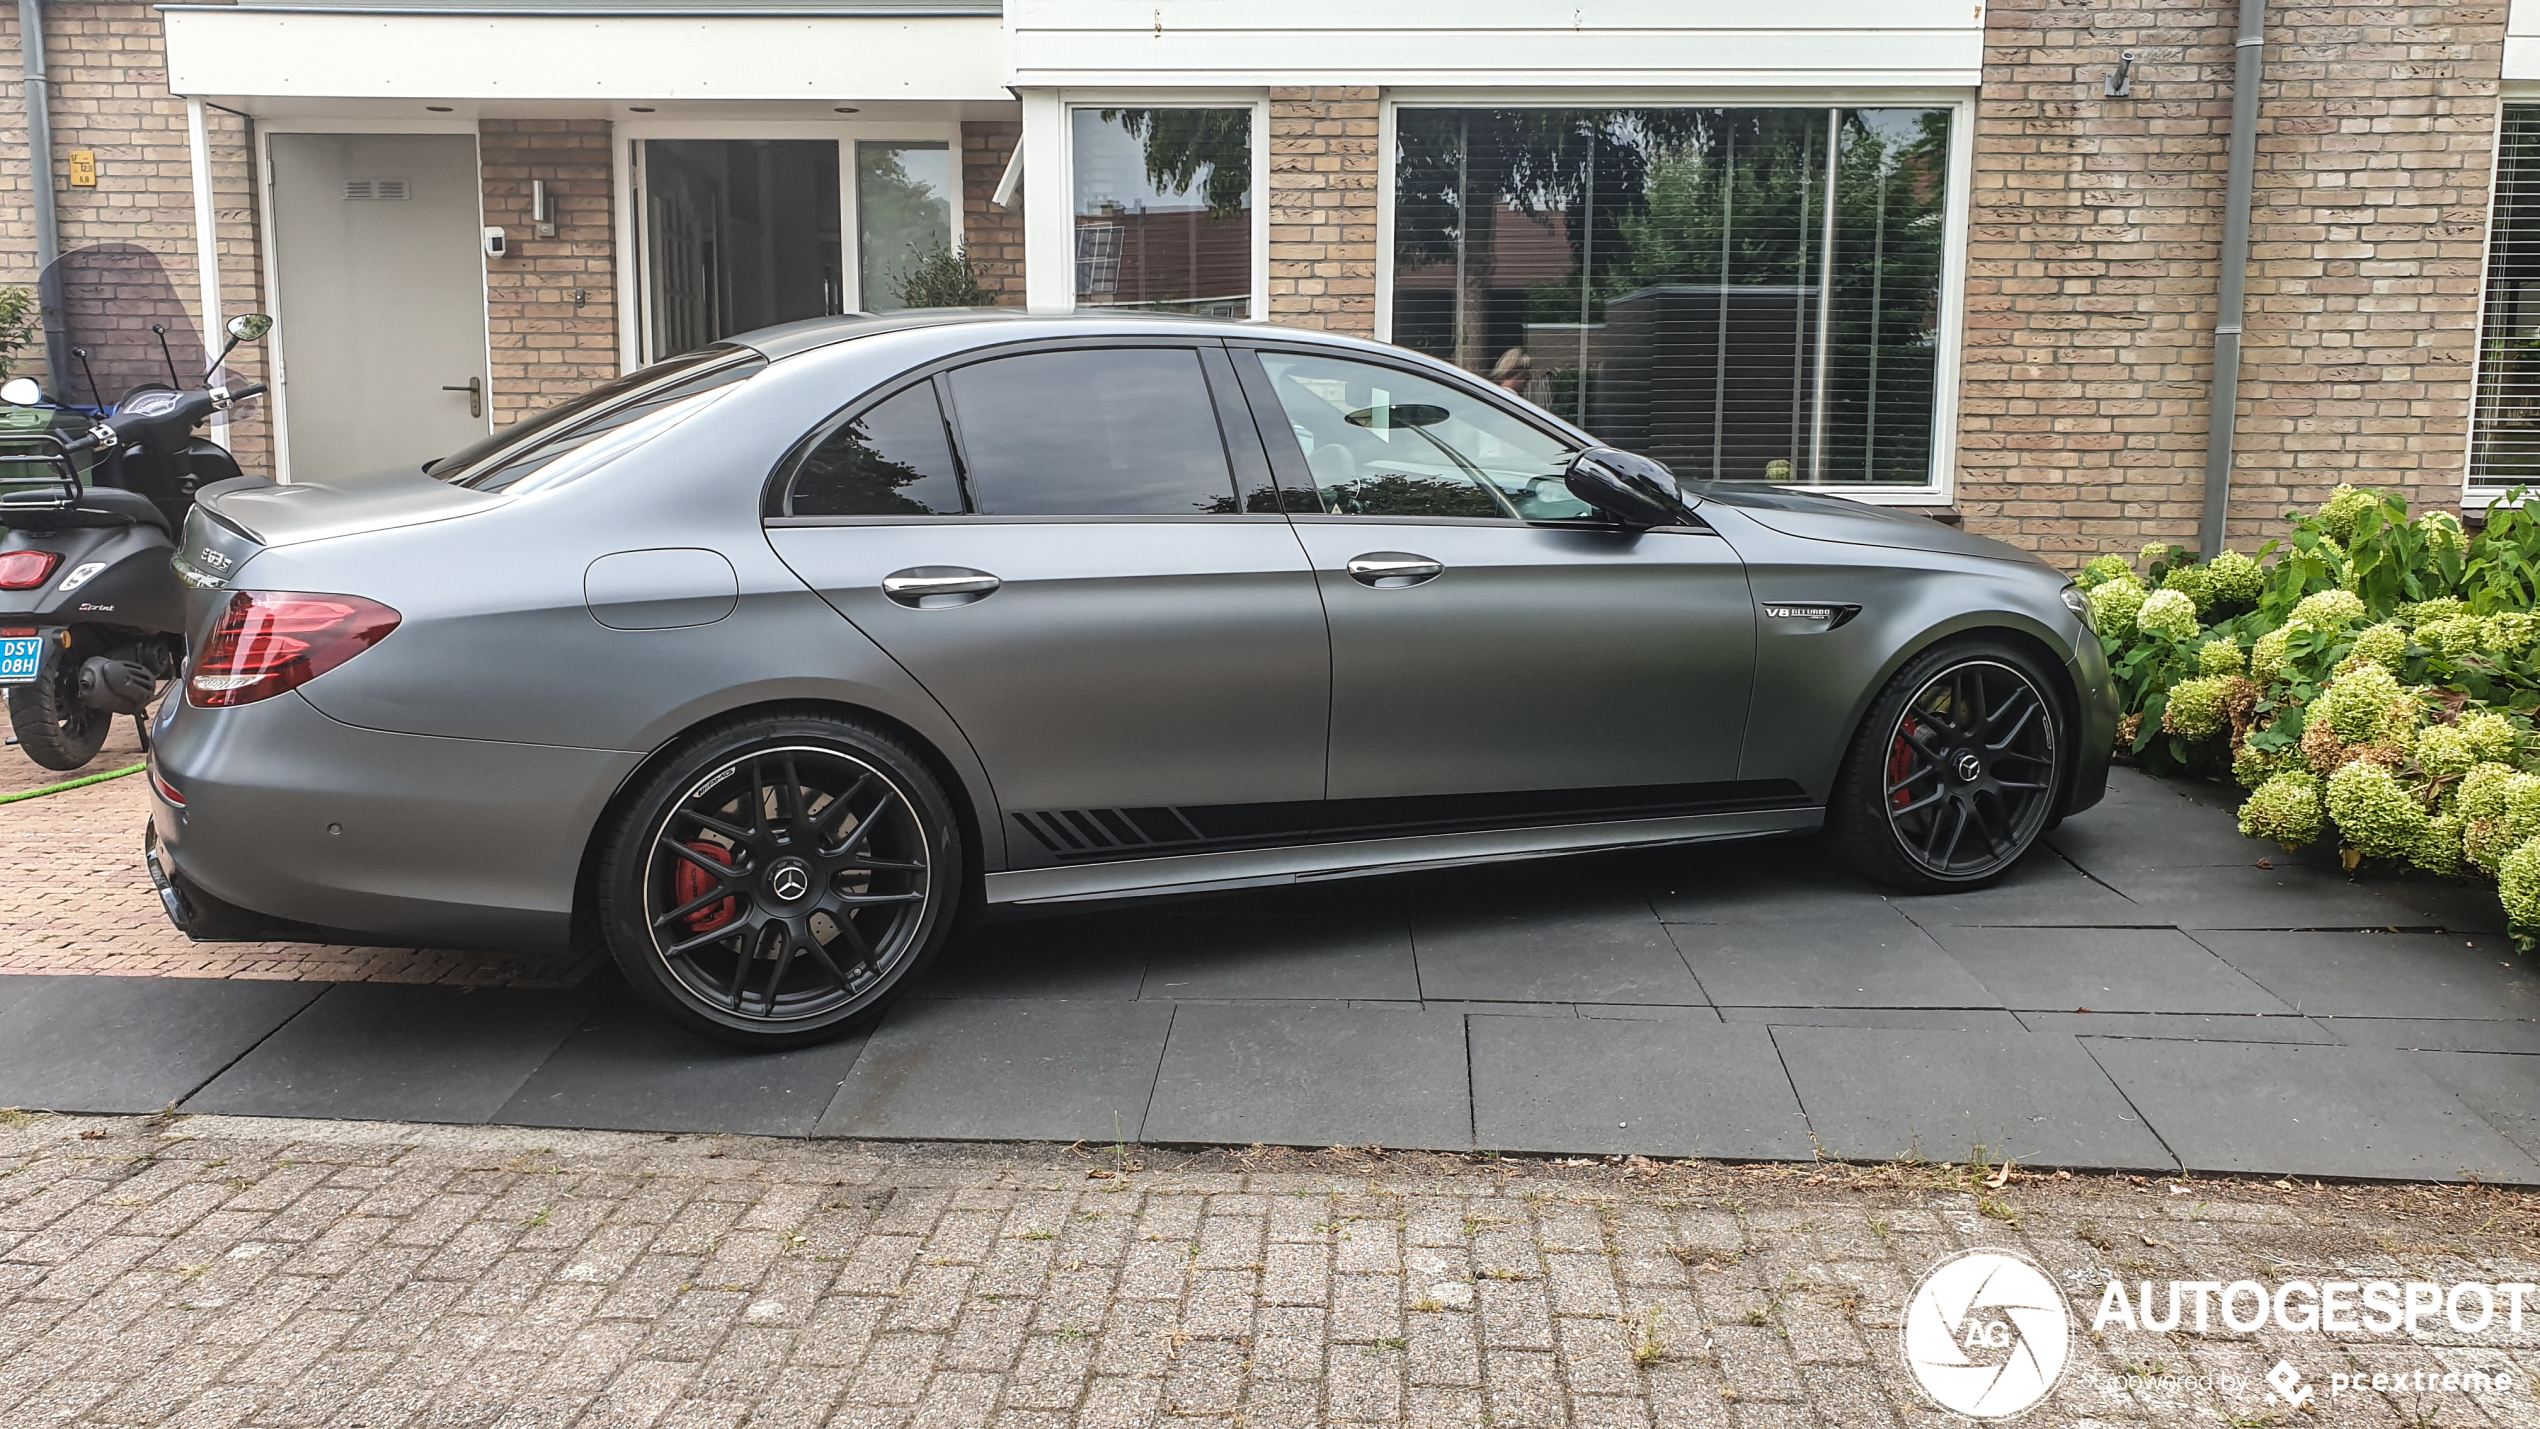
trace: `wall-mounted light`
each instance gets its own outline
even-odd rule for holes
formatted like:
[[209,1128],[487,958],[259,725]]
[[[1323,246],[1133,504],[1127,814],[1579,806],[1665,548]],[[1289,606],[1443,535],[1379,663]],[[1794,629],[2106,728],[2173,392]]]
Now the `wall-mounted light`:
[[2137,57],[2135,52],[2125,51],[2120,54],[2118,67],[2104,77],[2103,97],[2116,98],[2133,98],[2131,71]]
[[556,237],[556,225],[554,221],[546,186],[542,180],[533,180],[532,211],[531,215],[537,236],[544,238]]

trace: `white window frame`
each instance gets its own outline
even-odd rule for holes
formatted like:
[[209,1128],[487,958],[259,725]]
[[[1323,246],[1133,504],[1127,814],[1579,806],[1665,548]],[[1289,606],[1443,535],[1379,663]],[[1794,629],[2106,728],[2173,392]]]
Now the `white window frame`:
[[2474,471],[2479,393],[2484,377],[2486,346],[2485,323],[2489,264],[2493,246],[2497,188],[2501,182],[2501,142],[2505,106],[2513,104],[2540,104],[2540,80],[2508,80],[2502,84],[2490,138],[2490,178],[2476,287],[2477,302],[2473,327],[2472,357],[2460,474],[2462,510],[2482,512],[2499,502],[2511,487],[2475,485]]
[[1055,133],[1055,142],[1029,147],[1024,180],[1027,249],[1026,276],[1047,272],[1064,275],[1034,286],[1044,295],[1064,294],[1063,304],[1044,300],[1032,305],[1039,310],[1075,311],[1075,226],[1073,172],[1073,111],[1091,108],[1242,109],[1251,110],[1250,263],[1249,320],[1262,321],[1269,311],[1269,149],[1270,101],[1266,91],[1209,89],[1069,90],[1041,92],[1027,97],[1025,142],[1030,143],[1036,116]]
[[1967,251],[1971,206],[1976,94],[1969,89],[1702,91],[1478,89],[1410,89],[1388,92],[1380,104],[1375,318],[1377,339],[1391,343],[1394,306],[1395,167],[1400,109],[1447,108],[1557,108],[1712,107],[1813,109],[1891,107],[1946,108],[1952,111],[1941,274],[1941,305],[1935,352],[1932,467],[1928,482],[1916,486],[1807,482],[1786,483],[1795,489],[1823,491],[1873,504],[1927,506],[1954,501],[1967,293]]
[[672,354],[649,353],[649,245],[637,184],[635,146],[650,140],[829,140],[838,145],[842,247],[842,300],[849,313],[862,308],[862,265],[856,191],[856,142],[861,141],[943,143],[948,151],[952,202],[951,249],[964,252],[964,180],[961,123],[866,120],[846,116],[825,120],[712,120],[620,115],[612,121],[617,252],[625,258],[618,276],[618,312],[621,368],[628,371]]
[[[274,172],[270,139],[276,134],[458,135],[470,139],[476,160],[478,228],[484,227],[483,151],[478,122],[474,117],[413,119],[299,117],[283,119],[260,118],[254,121],[257,205],[256,223],[260,253],[259,273],[266,310],[279,328],[288,319],[281,296],[278,232],[275,226]],[[272,341],[263,348],[268,373],[267,420],[271,434],[275,480],[286,485],[292,481],[288,418],[288,375],[281,341]],[[480,317],[487,344],[482,363],[488,386],[486,429],[492,431],[490,284],[481,242],[478,249]]]

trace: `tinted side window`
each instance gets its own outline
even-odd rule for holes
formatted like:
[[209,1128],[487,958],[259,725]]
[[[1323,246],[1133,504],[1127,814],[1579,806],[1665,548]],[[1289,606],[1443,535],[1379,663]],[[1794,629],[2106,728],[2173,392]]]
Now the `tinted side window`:
[[1230,513],[1238,509],[1225,447],[1197,352],[1175,348],[1119,348],[1035,353],[980,362],[953,372],[951,382],[975,509],[984,514],[1121,515]]
[[1594,516],[1593,508],[1571,496],[1561,477],[1573,452],[1564,444],[1487,401],[1442,381],[1388,367],[1317,354],[1265,351],[1258,354],[1325,512],[1333,514],[1575,520]]
[[932,383],[922,381],[862,413],[833,432],[805,459],[788,492],[784,514],[796,516],[959,514],[965,507],[943,420]]

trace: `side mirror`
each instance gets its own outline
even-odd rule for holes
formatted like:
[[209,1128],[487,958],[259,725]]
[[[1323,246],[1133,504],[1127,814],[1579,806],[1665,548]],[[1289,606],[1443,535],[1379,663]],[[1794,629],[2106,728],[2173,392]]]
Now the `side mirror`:
[[1571,494],[1622,526],[1637,528],[1679,524],[1687,517],[1685,498],[1670,469],[1655,460],[1612,448],[1593,447],[1576,454],[1565,471],[1564,480]]
[[15,406],[34,406],[43,403],[43,394],[40,385],[34,378],[17,377],[0,384],[0,401]]
[[260,341],[270,333],[274,324],[271,316],[261,313],[250,313],[231,318],[226,325],[226,330],[234,341],[251,343]]

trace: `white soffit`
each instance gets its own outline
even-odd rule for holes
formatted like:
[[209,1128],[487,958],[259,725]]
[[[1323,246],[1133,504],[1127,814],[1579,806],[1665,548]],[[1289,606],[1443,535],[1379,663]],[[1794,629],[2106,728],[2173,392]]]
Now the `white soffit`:
[[1007,0],[1005,18],[1017,87],[1378,85],[1415,87],[1646,88],[1657,85],[1750,86],[1972,86],[1979,83],[1983,48],[1982,0],[1572,0],[1105,0]]
[[2540,81],[2540,0],[2510,0],[2502,76],[2505,81]]
[[1003,83],[1000,21],[994,16],[608,14],[370,13],[209,6],[164,8],[170,91],[182,95],[356,98],[767,100],[820,98],[1011,101]]

